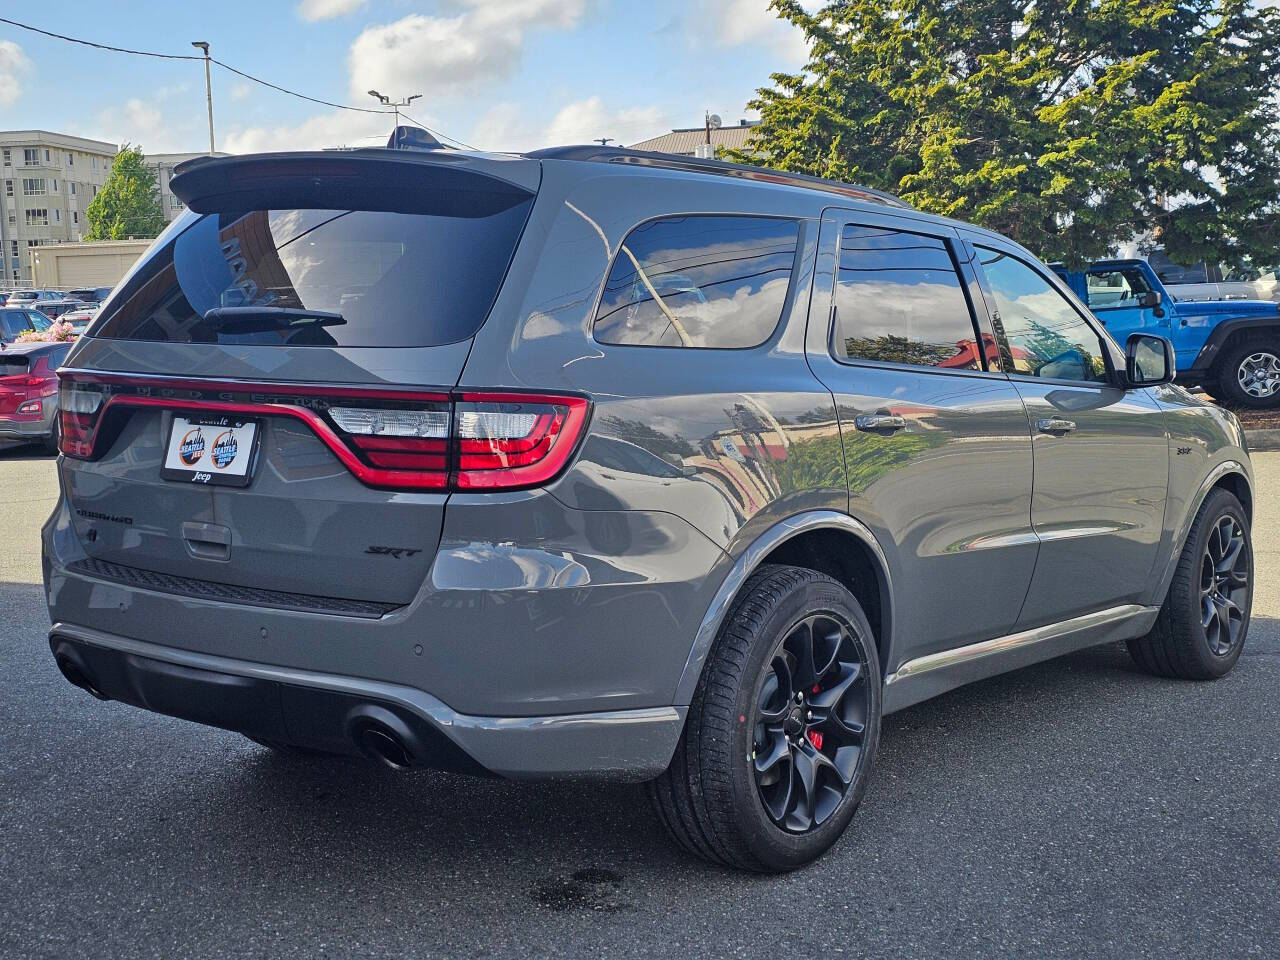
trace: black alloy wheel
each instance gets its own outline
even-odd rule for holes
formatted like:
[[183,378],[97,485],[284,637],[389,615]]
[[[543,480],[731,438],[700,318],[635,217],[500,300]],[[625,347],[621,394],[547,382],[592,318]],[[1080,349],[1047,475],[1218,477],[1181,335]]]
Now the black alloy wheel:
[[816,613],[805,617],[788,630],[768,662],[758,691],[751,760],[759,796],[771,820],[788,832],[803,833],[824,823],[839,806],[854,779],[862,758],[867,719],[871,706],[866,652],[852,628],[834,613]]
[[1242,630],[1245,620],[1244,610],[1249,594],[1249,554],[1245,547],[1244,530],[1236,518],[1228,514],[1221,517],[1210,531],[1201,562],[1200,581],[1201,623],[1210,650],[1218,656],[1227,656],[1242,638]]

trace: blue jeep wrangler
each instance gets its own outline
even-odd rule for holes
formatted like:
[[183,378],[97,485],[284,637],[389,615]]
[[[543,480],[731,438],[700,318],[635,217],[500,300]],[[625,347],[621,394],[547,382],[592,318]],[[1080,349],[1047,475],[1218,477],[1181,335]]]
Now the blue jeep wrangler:
[[1200,386],[1215,399],[1235,406],[1255,408],[1280,407],[1280,303],[1258,300],[1202,301],[1173,300],[1150,265],[1143,258],[1097,261],[1082,271],[1070,271],[1058,263],[1054,268],[1121,344],[1133,332],[1155,333],[1170,339],[1174,345],[1178,372],[1177,381],[1188,386]]

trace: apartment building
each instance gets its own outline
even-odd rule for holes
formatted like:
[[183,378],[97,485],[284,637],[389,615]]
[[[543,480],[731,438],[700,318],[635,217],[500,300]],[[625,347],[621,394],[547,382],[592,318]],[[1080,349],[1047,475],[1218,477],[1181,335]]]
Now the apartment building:
[[105,182],[118,149],[115,144],[40,130],[0,131],[0,183],[3,187],[0,211],[0,286],[27,285],[31,282],[31,249],[38,246],[80,240],[86,228],[85,215],[88,205]]
[[[172,176],[174,167],[181,162],[198,157],[209,156],[207,152],[175,153],[151,154],[145,156],[145,162],[156,173],[162,207],[166,222],[172,222],[185,207],[181,200],[173,194],[169,187],[169,182]],[[228,156],[228,154],[217,152],[213,156]]]

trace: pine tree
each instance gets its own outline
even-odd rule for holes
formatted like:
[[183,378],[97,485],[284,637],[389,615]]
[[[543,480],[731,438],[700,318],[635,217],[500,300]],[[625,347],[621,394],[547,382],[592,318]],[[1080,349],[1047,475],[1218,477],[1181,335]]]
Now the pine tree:
[[778,168],[858,182],[893,192],[919,209],[976,222],[1011,236],[1045,258],[1079,262],[1105,255],[1120,242],[1153,236],[1177,261],[1280,262],[1280,10],[1238,0],[839,0],[811,14],[796,0],[772,0],[771,7],[806,33],[812,54],[803,74],[775,74],[751,105],[763,116],[751,143],[751,160]]

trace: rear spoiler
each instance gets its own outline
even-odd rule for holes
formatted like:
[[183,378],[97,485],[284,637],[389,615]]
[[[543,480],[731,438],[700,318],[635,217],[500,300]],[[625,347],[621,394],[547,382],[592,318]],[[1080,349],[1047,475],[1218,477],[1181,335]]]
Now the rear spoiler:
[[352,209],[465,217],[490,216],[536,195],[541,173],[539,161],[520,158],[501,158],[456,152],[370,150],[289,152],[220,157],[199,157],[177,165],[169,187],[193,212],[204,214],[264,209],[311,208],[343,210]]

